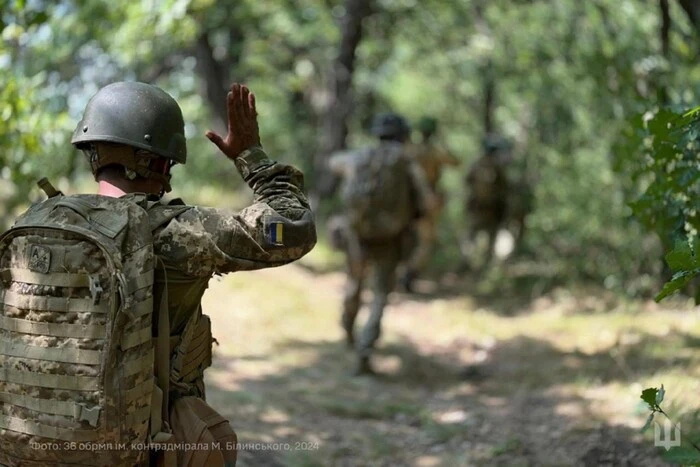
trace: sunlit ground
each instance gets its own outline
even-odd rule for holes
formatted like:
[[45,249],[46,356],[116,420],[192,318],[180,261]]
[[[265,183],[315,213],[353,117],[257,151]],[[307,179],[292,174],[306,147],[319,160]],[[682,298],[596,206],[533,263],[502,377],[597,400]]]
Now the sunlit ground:
[[[379,465],[601,465],[663,465],[650,434],[638,434],[647,416],[639,396],[643,387],[666,385],[666,409],[684,423],[683,432],[692,435],[694,410],[699,410],[700,368],[700,319],[689,304],[678,300],[658,305],[651,302],[622,300],[604,291],[556,289],[531,300],[528,294],[499,294],[496,288],[484,294],[484,287],[465,277],[448,287],[423,282],[422,290],[434,290],[431,294],[397,295],[386,312],[376,365],[382,376],[375,379],[350,377],[354,354],[345,348],[338,322],[343,276],[339,273],[315,275],[299,265],[251,273],[240,273],[212,283],[203,305],[213,319],[215,337],[219,340],[214,365],[208,372],[209,401],[231,419],[242,442],[285,443],[289,445],[262,445],[269,449],[240,452],[240,465]],[[304,261],[312,265],[329,252],[320,250]]]

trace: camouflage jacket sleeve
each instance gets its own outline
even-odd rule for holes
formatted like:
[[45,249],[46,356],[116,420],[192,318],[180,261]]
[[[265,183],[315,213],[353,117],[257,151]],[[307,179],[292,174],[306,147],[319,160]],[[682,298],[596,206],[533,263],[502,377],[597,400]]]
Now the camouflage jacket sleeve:
[[156,234],[155,243],[156,251],[166,264],[187,274],[200,277],[240,270],[250,270],[282,265],[300,258],[312,249],[316,241],[316,231],[312,213],[303,191],[303,174],[295,168],[270,161],[261,148],[246,152],[236,160],[237,168],[254,193],[253,204],[239,212],[194,206],[172,220]]
[[338,176],[343,177],[347,177],[352,171],[357,154],[352,151],[339,151],[330,155],[327,164],[329,171]]
[[448,149],[444,147],[440,146],[438,149],[439,158],[440,162],[444,165],[455,166],[460,165],[460,160]]
[[414,158],[408,156],[407,161],[409,174],[415,199],[419,217],[421,217],[427,214],[433,210],[437,204],[437,200],[429,184],[424,170]]

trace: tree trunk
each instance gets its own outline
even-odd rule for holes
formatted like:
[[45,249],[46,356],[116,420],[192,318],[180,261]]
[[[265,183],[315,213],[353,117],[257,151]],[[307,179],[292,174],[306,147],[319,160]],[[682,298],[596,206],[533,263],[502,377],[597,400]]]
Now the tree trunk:
[[329,82],[327,110],[324,112],[321,127],[320,149],[316,154],[313,177],[315,181],[314,191],[316,196],[321,196],[331,193],[337,184],[336,178],[325,169],[327,157],[332,153],[346,148],[346,142],[348,131],[347,122],[352,106],[351,88],[356,59],[356,50],[362,38],[362,22],[371,13],[370,0],[345,0],[345,12],[341,25],[341,40],[337,56],[333,64],[329,78]]
[[700,0],[679,0],[679,3],[686,13],[689,19],[696,29],[700,32]]
[[483,116],[484,134],[486,135],[495,132],[493,117],[495,102],[495,80],[492,63],[489,61],[486,66],[484,74],[484,99]]
[[204,94],[212,110],[216,129],[220,131],[225,131],[228,122],[226,99],[232,80],[242,78],[233,75],[234,71],[239,63],[241,58],[244,38],[240,30],[236,26],[232,26],[229,32],[229,42],[226,57],[222,60],[217,60],[214,55],[214,50],[209,40],[210,31],[203,32],[196,41],[196,47],[197,71],[203,82]]

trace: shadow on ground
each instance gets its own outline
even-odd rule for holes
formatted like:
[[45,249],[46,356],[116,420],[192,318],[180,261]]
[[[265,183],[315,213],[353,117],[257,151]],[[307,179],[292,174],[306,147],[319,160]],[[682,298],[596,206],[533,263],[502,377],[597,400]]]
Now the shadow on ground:
[[689,338],[697,346],[697,338],[679,334],[665,337],[642,336],[632,342],[593,354],[562,351],[543,341],[521,336],[496,344],[478,366],[467,369],[456,357],[459,349],[427,354],[409,340],[381,347],[376,356],[377,366],[385,374],[376,378],[353,378],[349,374],[354,354],[336,342],[291,340],[275,348],[275,354],[290,356],[289,365],[270,374],[247,375],[242,367],[257,362],[217,358],[211,372],[229,375],[236,389],[209,383],[208,400],[235,424],[241,443],[289,443],[276,449],[249,449],[240,453],[240,466],[360,466],[431,465],[541,466],[552,465],[593,466],[664,466],[653,447],[628,426],[606,422],[595,409],[594,403],[576,390],[576,381],[590,381],[630,383],[664,368],[689,366],[689,356],[661,357],[660,347],[685,343]]

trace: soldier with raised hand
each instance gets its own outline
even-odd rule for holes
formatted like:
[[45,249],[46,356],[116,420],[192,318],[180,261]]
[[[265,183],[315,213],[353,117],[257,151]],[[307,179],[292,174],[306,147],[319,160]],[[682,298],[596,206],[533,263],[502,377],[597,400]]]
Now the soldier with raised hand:
[[[178,198],[167,205],[182,212],[165,223],[154,232],[154,250],[165,266],[165,271],[156,270],[156,302],[167,289],[169,308],[171,350],[182,358],[171,361],[180,368],[171,368],[170,403],[173,407],[177,399],[189,395],[204,399],[203,370],[211,361],[211,342],[206,343],[207,349],[192,348],[193,335],[210,334],[209,320],[202,315],[201,300],[212,275],[278,266],[297,260],[313,248],[316,241],[315,223],[303,189],[303,174],[295,168],[271,160],[261,146],[254,94],[245,86],[233,83],[227,96],[228,132],[224,137],[210,130],[205,135],[237,169],[254,194],[253,204],[239,212],[222,209],[185,205]],[[152,85],[126,82],[110,85],[100,90],[90,102],[72,140],[89,158],[102,195],[118,197],[143,192],[159,196],[170,189],[170,169],[175,163],[186,163],[186,147],[182,115],[178,105],[167,93]]]
[[[167,203],[160,198],[171,189],[171,166],[186,163],[187,151],[182,112],[176,101],[162,89],[145,83],[117,82],[100,89],[90,100],[70,142],[87,156],[98,187],[98,194],[65,196],[43,181],[49,199],[30,208],[0,240],[2,300],[13,299],[13,327],[0,305],[0,340],[24,341],[30,331],[32,354],[19,354],[10,346],[0,346],[0,388],[16,392],[0,401],[0,464],[65,465],[235,465],[236,437],[228,422],[205,403],[204,370],[211,365],[213,340],[209,318],[202,312],[201,299],[213,275],[278,266],[299,259],[314,247],[316,240],[315,222],[303,189],[303,174],[293,167],[273,161],[261,147],[254,94],[245,86],[233,83],[227,96],[228,131],[225,137],[210,131],[205,134],[237,169],[254,194],[253,204],[240,211],[187,205],[178,198]],[[88,452],[39,452],[14,441],[19,435],[29,439],[90,440],[97,444],[122,440],[137,441],[146,447]],[[171,446],[149,454],[148,446]],[[194,451],[181,451],[177,446],[197,446]],[[33,368],[52,367],[51,375]]]
[[437,236],[437,228],[445,199],[444,195],[440,190],[439,184],[443,169],[447,166],[457,166],[460,162],[450,151],[435,141],[438,122],[436,118],[424,115],[415,126],[421,134],[421,141],[411,148],[411,153],[425,173],[426,179],[436,201],[434,209],[418,220],[415,225],[417,237],[415,249],[411,253],[407,261],[405,273],[401,279],[401,286],[408,292],[413,291],[413,282],[427,264]]
[[[406,143],[410,133],[410,127],[402,116],[392,113],[386,113],[375,116],[370,132],[379,139],[377,144],[371,147],[335,155],[329,161],[329,168],[341,178],[341,196],[343,203],[343,243],[347,257],[347,280],[343,301],[342,323],[348,345],[357,347],[357,361],[355,374],[369,374],[374,373],[370,360],[375,344],[380,337],[382,317],[390,294],[395,288],[397,267],[406,250],[412,234],[411,227],[416,218],[426,214],[434,201],[422,170],[408,153]],[[370,271],[373,299],[369,306],[370,315],[358,339],[355,339],[354,324],[361,305],[361,291]]]
[[[506,215],[509,190],[509,184],[503,166],[503,159],[509,146],[508,142],[500,135],[487,134],[482,142],[484,153],[470,168],[465,179],[468,189],[467,208],[469,227],[468,236],[462,248],[465,253],[472,249],[480,232],[485,232],[488,237],[488,245],[483,259],[478,268],[479,273],[490,265],[498,232],[505,220]],[[466,261],[462,267],[468,267]]]

